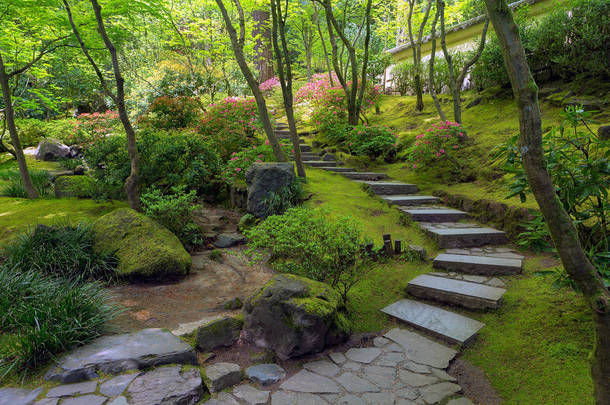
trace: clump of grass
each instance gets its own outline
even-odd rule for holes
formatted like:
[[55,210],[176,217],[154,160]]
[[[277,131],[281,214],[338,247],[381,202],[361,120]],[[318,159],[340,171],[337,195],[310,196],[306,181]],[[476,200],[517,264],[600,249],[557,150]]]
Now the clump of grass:
[[88,342],[102,333],[111,319],[118,314],[118,307],[110,303],[108,294],[99,283],[85,283],[81,281],[54,277],[42,274],[38,271],[20,271],[5,264],[0,267],[0,352],[0,381],[10,373],[23,372],[29,369],[40,367],[57,354]]
[[[18,170],[12,169],[0,171],[0,180],[3,180],[7,182],[0,190],[0,195],[3,196],[17,198],[27,198],[28,195]],[[48,171],[45,170],[31,169],[29,171],[31,179],[35,189],[41,197],[47,197],[51,196],[51,178]]]
[[94,242],[91,224],[80,223],[75,226],[63,225],[48,226],[44,225],[39,225],[20,235],[4,248],[7,259],[4,265],[19,272],[35,271],[45,275],[56,276],[62,276],[71,280],[85,279],[94,280],[112,280],[117,263],[116,259],[113,255],[95,253],[93,248]]

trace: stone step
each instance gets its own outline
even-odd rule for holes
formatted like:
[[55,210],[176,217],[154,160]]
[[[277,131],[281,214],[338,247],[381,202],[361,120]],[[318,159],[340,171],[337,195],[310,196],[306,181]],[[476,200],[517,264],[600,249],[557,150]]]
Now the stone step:
[[421,225],[428,233],[434,237],[440,248],[479,247],[477,246],[507,244],[508,240],[505,233],[496,229],[467,224],[454,224],[450,223],[445,225],[461,225],[458,227],[434,227],[435,224]]
[[449,343],[465,345],[469,343],[475,338],[477,333],[485,324],[478,321],[450,311],[428,304],[408,299],[403,299],[384,308],[380,311],[399,319],[416,328],[424,331],[438,338],[448,341]]
[[390,195],[409,194],[416,193],[418,190],[417,185],[411,184],[392,182],[374,182],[364,181],[365,185],[369,186],[372,192],[378,195]]
[[[290,138],[290,132],[287,127],[286,129],[275,129],[274,131],[275,135],[281,138]],[[297,135],[298,133],[299,137],[307,135],[309,133],[298,132],[297,130]]]
[[300,148],[301,152],[311,152],[312,150],[311,146],[306,144],[300,144]]
[[321,161],[303,161],[304,164],[307,165],[314,167],[335,167],[339,164],[335,161],[323,161],[319,160]]
[[444,253],[438,255],[433,262],[434,268],[460,272],[469,274],[484,275],[508,275],[521,274],[524,261],[517,259],[511,259],[483,256],[448,254]]
[[444,208],[430,208],[426,209],[416,208],[401,208],[400,210],[412,218],[412,220],[420,222],[450,222],[457,221],[468,218],[468,213],[459,210]]
[[502,288],[492,287],[487,285],[448,278],[435,276],[425,274],[417,277],[410,282],[407,287],[407,293],[415,297],[434,300],[440,302],[460,306],[471,309],[496,309],[500,306],[502,297],[506,290]]
[[356,180],[360,180],[375,181],[389,178],[388,177],[387,174],[383,173],[363,172],[345,172],[341,174],[348,178]]
[[346,167],[318,167],[320,168],[327,171],[338,173],[352,172],[356,170],[355,169]]
[[386,196],[380,197],[391,204],[395,205],[406,206],[416,205],[431,204],[439,203],[440,201],[438,197],[431,196],[413,195],[394,195],[390,196]]
[[[317,155],[312,153],[306,152],[302,153],[301,152],[301,156],[302,160],[307,161],[319,161],[322,159]],[[294,156],[290,156],[293,158],[294,158]]]

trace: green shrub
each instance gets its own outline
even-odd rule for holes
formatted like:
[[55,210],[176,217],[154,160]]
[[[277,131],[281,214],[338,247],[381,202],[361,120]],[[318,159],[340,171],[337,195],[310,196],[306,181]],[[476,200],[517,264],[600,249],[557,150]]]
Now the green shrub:
[[461,147],[463,142],[466,137],[466,131],[459,123],[448,121],[433,124],[427,131],[422,134],[416,136],[416,140],[411,148],[409,159],[413,164],[413,169],[433,168],[437,167],[441,164],[448,164],[454,173],[459,174],[463,169],[465,165],[463,161],[458,157],[457,152]]
[[[7,169],[9,170],[0,171],[0,179],[9,182],[0,189],[0,195],[8,197],[19,198],[27,198],[28,196],[20,174],[17,169]],[[41,197],[46,197],[51,196],[52,188],[51,178],[47,170],[30,169],[29,174],[35,189]]]
[[92,198],[98,194],[97,187],[97,181],[92,177],[85,175],[75,175],[73,176],[59,176],[54,183],[55,197],[58,198],[74,197],[79,198]]
[[163,194],[160,190],[153,187],[141,196],[143,213],[158,222],[174,233],[180,240],[187,249],[203,244],[203,237],[200,229],[193,221],[193,216],[195,211],[202,207],[194,204],[196,197],[195,190],[185,193],[185,186],[172,187],[170,194]]
[[406,94],[415,92],[414,76],[415,72],[415,68],[412,62],[405,61],[397,64],[392,68],[393,82],[394,88],[399,92],[401,96],[405,96]]
[[[214,150],[209,146],[196,134],[189,132],[165,131],[149,129],[144,129],[138,135],[137,147],[138,145],[140,171],[139,176],[140,187],[144,190],[150,187],[154,186],[164,191],[170,191],[172,187],[184,185],[187,190],[196,190],[199,194],[213,196],[217,195],[215,182],[220,170],[220,162]],[[130,172],[130,163],[127,155],[126,140],[123,136],[114,136],[96,142],[85,150],[85,157],[93,175],[99,182],[99,189],[105,196],[113,198],[124,198],[124,183]]]
[[303,192],[302,184],[300,179],[297,179],[289,185],[282,188],[276,192],[270,192],[264,200],[263,204],[265,207],[265,216],[280,215],[290,208],[297,206],[301,203]]
[[63,143],[67,140],[75,130],[76,121],[73,119],[64,119],[48,121],[44,121],[31,118],[33,119],[17,119],[16,124],[18,135],[23,147],[28,147],[37,146],[42,139],[48,138],[61,140]]
[[283,215],[270,216],[257,227],[244,231],[249,240],[250,253],[257,259],[262,259],[264,253],[270,254],[270,261],[277,270],[303,276],[328,283],[339,290],[345,299],[350,288],[364,275],[367,261],[362,245],[368,243],[357,223],[349,217],[330,218],[327,212],[319,209],[291,208]]
[[110,303],[110,295],[98,284],[67,280],[46,275],[34,270],[22,271],[5,264],[0,267],[0,333],[4,338],[0,345],[0,381],[9,373],[15,373],[42,366],[56,355],[85,343],[100,335],[106,328],[107,323],[118,313],[117,307]]
[[225,166],[222,175],[224,180],[229,184],[233,184],[237,182],[245,182],[245,173],[252,164],[258,162],[271,162],[276,160],[273,150],[269,144],[268,140],[264,145],[246,147],[238,152],[233,152],[231,157]]
[[387,126],[361,124],[354,127],[351,131],[348,142],[348,146],[351,153],[358,156],[368,156],[372,162],[381,156],[385,156],[389,160],[395,156],[396,152],[396,136]]
[[93,251],[94,239],[91,225],[84,223],[80,223],[75,226],[63,225],[51,226],[39,225],[20,235],[5,247],[6,260],[4,264],[14,271],[24,272],[35,271],[41,274],[52,276],[60,276],[72,280],[86,279],[99,280],[112,280],[117,261],[113,256],[97,254]]
[[185,96],[171,97],[163,96],[155,99],[150,105],[145,116],[140,122],[152,125],[155,128],[168,130],[171,129],[180,129],[193,126],[198,122],[200,115],[200,111],[199,106],[194,98]]

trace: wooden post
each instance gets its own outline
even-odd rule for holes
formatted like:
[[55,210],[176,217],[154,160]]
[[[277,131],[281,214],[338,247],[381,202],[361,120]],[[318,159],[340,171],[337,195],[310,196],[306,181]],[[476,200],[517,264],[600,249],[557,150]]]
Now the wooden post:
[[394,250],[395,254],[401,254],[402,251],[401,240],[395,240],[394,243]]

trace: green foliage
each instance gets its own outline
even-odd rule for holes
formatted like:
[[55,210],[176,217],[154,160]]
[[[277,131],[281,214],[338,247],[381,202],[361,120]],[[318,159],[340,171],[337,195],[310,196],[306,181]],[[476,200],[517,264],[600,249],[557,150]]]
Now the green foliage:
[[329,218],[328,212],[321,209],[291,208],[283,215],[270,216],[258,226],[245,232],[249,240],[250,252],[260,259],[262,255],[256,252],[258,248],[270,254],[270,259],[276,269],[280,271],[296,274],[327,283],[340,291],[345,299],[349,290],[365,273],[367,259],[361,245],[368,243],[357,223],[349,217]]
[[281,215],[287,210],[300,204],[302,199],[303,191],[302,183],[300,179],[297,179],[289,185],[282,188],[276,192],[273,191],[268,194],[263,202],[265,209],[265,216],[277,215]]
[[393,81],[394,86],[399,92],[402,97],[408,93],[414,93],[415,91],[414,74],[415,76],[415,67],[413,63],[408,61],[403,62],[399,63],[392,69]]
[[62,277],[72,280],[86,279],[95,280],[110,280],[113,276],[116,260],[112,255],[94,253],[93,248],[94,240],[91,226],[86,223],[80,223],[75,226],[63,225],[48,226],[44,225],[37,225],[25,233],[20,235],[5,247],[4,253],[6,257],[5,265],[13,271],[25,272],[34,271],[45,275]]
[[547,251],[553,250],[552,247],[548,228],[542,215],[536,211],[535,218],[522,224],[525,230],[519,234],[517,244],[522,250],[533,251],[537,253]]
[[32,269],[11,268],[7,263],[0,267],[0,334],[7,336],[0,346],[0,381],[10,373],[15,373],[42,366],[56,355],[75,347],[86,343],[104,332],[107,324],[118,312],[117,306],[110,303],[110,295],[98,284],[53,277]]
[[271,162],[276,160],[273,150],[269,144],[268,140],[264,144],[257,146],[248,146],[237,152],[233,152],[231,157],[223,169],[222,175],[224,180],[229,184],[233,184],[237,182],[245,182],[245,174],[247,170],[253,163],[262,162]]
[[168,130],[173,129],[181,129],[193,126],[199,121],[200,113],[199,107],[195,99],[186,96],[170,97],[161,96],[155,99],[150,105],[145,116],[140,122],[147,123],[151,125],[155,128]]
[[448,163],[456,174],[461,172],[464,167],[464,163],[458,158],[456,153],[459,148],[466,137],[465,129],[458,123],[449,121],[445,121],[438,124],[434,124],[423,133],[416,136],[416,140],[411,149],[409,158],[413,163],[413,169],[420,169],[426,167],[437,167],[441,164]]
[[201,206],[194,204],[196,200],[196,192],[193,190],[187,193],[184,186],[172,187],[170,194],[164,194],[158,189],[153,187],[141,196],[142,206],[144,214],[155,220],[167,228],[175,234],[188,249],[203,244],[203,237],[200,229],[193,221],[194,212],[201,208]]
[[118,112],[109,110],[102,113],[96,112],[79,114],[76,120],[76,124],[73,130],[64,135],[61,139],[68,145],[78,145],[85,146],[97,141],[101,140],[115,133],[122,133],[124,130],[120,122]]
[[[19,172],[17,169],[10,169],[6,170],[0,171],[0,179],[9,182],[0,188],[0,195],[2,196],[18,198],[27,198],[28,195]],[[47,197],[51,195],[51,178],[47,170],[30,169],[29,171],[30,177],[36,190],[41,197]]]
[[18,135],[23,147],[28,147],[37,146],[40,141],[46,138],[62,140],[62,142],[66,142],[74,131],[75,125],[76,123],[74,119],[66,119],[46,121],[35,119],[17,119],[16,124]]
[[386,126],[362,124],[352,128],[348,141],[348,146],[351,153],[360,156],[368,156],[372,162],[382,155],[390,163],[396,154],[396,137],[392,130]]
[[[198,135],[188,132],[167,131],[144,129],[139,133],[137,142],[140,168],[139,178],[140,186],[144,189],[155,186],[163,191],[169,191],[172,187],[182,185],[188,190],[194,190],[203,195],[213,192],[215,185],[215,180],[220,171],[220,164],[217,156],[213,149],[204,142]],[[100,191],[103,195],[113,198],[120,198],[124,196],[123,185],[130,172],[130,163],[127,156],[126,139],[121,136],[114,136],[96,142],[85,150],[85,156],[94,177],[99,181]]]

